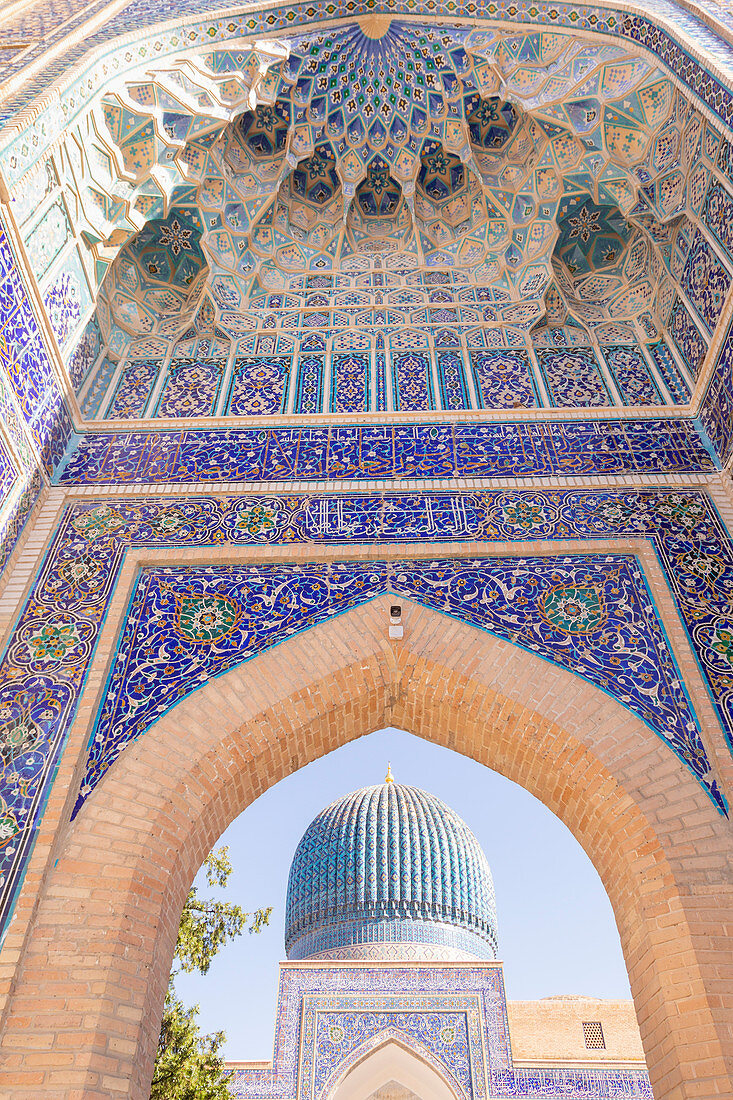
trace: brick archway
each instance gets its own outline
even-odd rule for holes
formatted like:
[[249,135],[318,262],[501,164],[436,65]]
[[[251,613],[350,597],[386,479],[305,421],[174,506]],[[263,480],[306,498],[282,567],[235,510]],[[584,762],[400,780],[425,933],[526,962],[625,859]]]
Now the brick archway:
[[[18,1098],[146,1097],[179,914],[188,887],[203,857],[229,823],[258,795],[295,769],[356,737],[391,724],[465,754],[525,786],[563,820],[594,861],[614,908],[657,1100],[700,1100],[733,1094],[730,981],[726,985],[724,929],[732,909],[724,859],[729,830],[686,768],[640,720],[597,688],[530,653],[430,610],[405,602],[405,639],[395,644],[386,639],[389,599],[386,595],[306,632],[223,675],[180,703],[119,757],[71,828],[43,892],[7,1016],[0,1086]],[[26,1035],[41,1046],[29,1053]]]

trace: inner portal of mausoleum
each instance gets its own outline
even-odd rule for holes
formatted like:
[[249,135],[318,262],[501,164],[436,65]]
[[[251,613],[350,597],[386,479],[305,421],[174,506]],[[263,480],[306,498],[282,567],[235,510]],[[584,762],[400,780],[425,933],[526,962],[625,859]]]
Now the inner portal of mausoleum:
[[[716,1100],[733,1094],[730,843],[733,724],[733,16],[719,0],[653,0],[652,5],[371,2],[213,7],[209,0],[51,0],[41,5],[19,0],[0,11],[0,1039],[0,1089],[21,1100],[146,1097],[180,910],[197,867],[233,817],[273,783],[346,741],[392,724],[457,750],[530,789],[565,822],[594,861],[615,910],[655,1100]],[[422,1090],[392,1073],[362,1097],[397,1086],[426,1100]],[[601,1100],[600,1086],[574,1083],[571,1100]],[[487,1100],[503,1100],[497,1077],[487,1076]]]

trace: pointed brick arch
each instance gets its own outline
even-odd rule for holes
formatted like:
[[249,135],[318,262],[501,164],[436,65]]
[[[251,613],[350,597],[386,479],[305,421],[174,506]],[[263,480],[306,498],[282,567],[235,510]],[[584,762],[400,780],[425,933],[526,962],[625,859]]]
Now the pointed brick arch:
[[[520,783],[560,817],[591,856],[614,907],[657,1100],[690,1100],[732,1095],[730,984],[726,985],[724,930],[732,909],[724,856],[729,830],[689,772],[641,721],[600,690],[529,652],[405,600],[405,638],[397,644],[387,641],[388,597],[384,596],[296,637],[204,686],[172,710],[117,760],[72,826],[41,898],[6,1020],[0,1087],[20,1098],[146,1098],[162,1003],[178,920],[187,889],[204,856],[233,818],[263,791],[304,764],[363,734],[393,725],[458,751]],[[27,1053],[25,1035],[43,1044],[43,1054]]]

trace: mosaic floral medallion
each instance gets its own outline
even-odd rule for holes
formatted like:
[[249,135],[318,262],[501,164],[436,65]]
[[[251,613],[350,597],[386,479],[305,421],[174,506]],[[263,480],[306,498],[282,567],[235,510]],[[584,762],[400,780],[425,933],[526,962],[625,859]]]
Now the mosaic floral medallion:
[[591,634],[599,630],[607,618],[602,596],[595,587],[557,586],[544,596],[539,606],[541,613],[547,622],[557,630],[570,634]]
[[174,630],[182,637],[194,643],[212,643],[226,637],[234,630],[242,615],[242,609],[235,601],[224,595],[188,594],[174,593],[176,609]]

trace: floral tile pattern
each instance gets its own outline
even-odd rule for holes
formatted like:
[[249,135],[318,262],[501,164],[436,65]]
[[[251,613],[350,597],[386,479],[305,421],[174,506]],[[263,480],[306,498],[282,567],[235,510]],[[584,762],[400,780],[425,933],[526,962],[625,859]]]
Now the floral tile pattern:
[[196,358],[198,359],[180,359],[172,361],[167,379],[156,406],[157,416],[189,418],[212,415],[215,411],[227,360]]
[[130,419],[143,417],[157,374],[157,363],[152,360],[133,360],[126,365],[119,379],[111,402],[105,415],[110,419]]
[[4,228],[0,222],[0,367],[5,373],[17,399],[20,414],[27,425],[33,442],[40,453],[45,470],[50,473],[62,458],[71,433],[71,421],[62,397],[45,344],[21,279],[19,267],[11,250]]
[[594,354],[590,349],[576,348],[548,349],[538,348],[537,355],[539,363],[554,404],[560,407],[599,407],[611,404],[609,394]]
[[681,286],[709,332],[713,332],[727,295],[731,281],[731,276],[715,254],[699,229],[692,243],[682,275]]
[[645,359],[638,347],[618,346],[603,347],[603,354],[626,404],[631,405],[640,405],[657,404],[660,400],[659,390],[651,375]]
[[525,351],[499,351],[475,352],[471,353],[471,361],[479,391],[485,408],[506,408],[535,407],[538,403],[536,386],[529,363],[529,354]]
[[283,412],[287,393],[286,389],[290,374],[290,357],[270,357],[260,356],[256,358],[248,357],[239,357],[235,361],[227,404],[227,412],[231,415],[271,415]]
[[[387,591],[456,617],[531,650],[583,676],[620,700],[653,728],[701,776],[709,768],[692,713],[640,571],[632,557],[584,557],[520,560],[450,561],[278,566],[144,570],[133,597],[93,740],[76,811],[124,746],[139,737],[161,714],[200,685],[281,640]],[[29,636],[31,643],[58,657],[76,649],[82,640],[72,627],[52,624]],[[150,657],[154,653],[165,654],[165,673],[150,692]],[[260,616],[263,600],[269,609],[265,620]]]
[[670,318],[669,332],[680,353],[683,361],[695,379],[707,353],[707,346],[706,342],[681,299],[677,297],[674,303]]
[[331,362],[331,385],[332,389],[330,407],[332,411],[345,413],[363,411],[369,409],[370,401],[370,355],[363,353],[353,353],[351,354],[333,354]]

